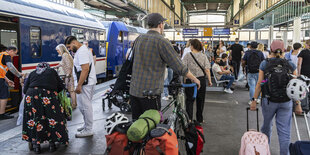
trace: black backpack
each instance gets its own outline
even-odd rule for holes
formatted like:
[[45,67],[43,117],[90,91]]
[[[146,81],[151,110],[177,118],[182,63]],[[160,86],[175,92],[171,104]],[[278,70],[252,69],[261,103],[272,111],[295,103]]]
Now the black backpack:
[[249,74],[250,73],[257,73],[259,72],[259,68],[260,64],[262,61],[261,57],[260,57],[258,52],[260,51],[253,50],[248,52],[251,52],[249,57],[247,61],[247,66]]
[[291,74],[293,73],[293,69],[287,60],[279,58],[274,58],[276,59],[267,59],[267,63],[266,68],[264,72],[264,76],[266,81],[263,86],[263,97],[266,97],[269,101],[277,103],[281,103],[289,101],[291,99],[287,96],[286,89],[287,85],[292,78]]

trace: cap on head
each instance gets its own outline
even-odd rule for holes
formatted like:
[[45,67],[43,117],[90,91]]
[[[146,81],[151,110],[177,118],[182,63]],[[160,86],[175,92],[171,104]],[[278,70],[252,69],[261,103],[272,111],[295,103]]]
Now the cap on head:
[[147,18],[147,23],[150,28],[157,28],[158,25],[162,22],[166,21],[167,19],[164,18],[161,14],[157,13],[152,13],[148,15]]
[[281,50],[283,53],[285,51],[284,44],[285,43],[281,40],[274,40],[271,44],[270,48],[272,52],[275,52],[277,50]]
[[252,41],[250,45],[252,46],[250,47],[256,49],[258,47],[258,43],[254,41],[253,43]]

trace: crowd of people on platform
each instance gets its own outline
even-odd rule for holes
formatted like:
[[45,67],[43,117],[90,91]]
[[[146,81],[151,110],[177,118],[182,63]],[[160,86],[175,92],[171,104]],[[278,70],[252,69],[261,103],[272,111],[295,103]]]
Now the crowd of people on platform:
[[[197,39],[190,39],[185,46],[171,42],[162,36],[166,19],[157,13],[148,14],[147,21],[150,30],[145,34],[138,37],[133,44],[134,48],[134,55],[127,54],[126,58],[134,56],[130,89],[130,102],[132,109],[132,119],[135,120],[148,109],[161,109],[161,94],[164,93],[162,100],[171,100],[168,90],[163,88],[170,83],[174,74],[185,77],[183,83],[196,83],[198,87],[198,94],[196,99],[192,99],[193,88],[186,88],[186,110],[191,121],[194,118],[193,105],[196,100],[196,118],[198,122],[203,123],[203,111],[207,85],[212,87],[212,73],[217,81],[226,81],[224,92],[232,94],[234,83],[243,73],[246,77],[249,88],[249,102],[251,110],[255,110],[257,102],[260,97],[261,85],[264,81],[264,72],[268,72],[269,61],[287,59],[292,75],[305,75],[310,77],[310,52],[310,40],[306,41],[306,48],[302,49],[301,43],[296,43],[285,51],[283,41],[277,40],[272,42],[269,52],[266,45],[253,41],[245,47],[239,44],[238,37],[233,45],[226,47],[222,39],[217,47],[206,46]],[[37,65],[36,69],[28,75],[20,73],[12,64],[11,57],[16,56],[19,50],[15,47],[5,47],[1,45],[0,62],[0,119],[13,118],[4,113],[8,97],[8,85],[13,87],[14,83],[5,76],[8,69],[23,82],[24,105],[22,139],[28,142],[36,153],[40,153],[40,144],[48,140],[50,151],[55,151],[55,142],[68,145],[68,132],[63,107],[61,107],[56,95],[66,88],[70,94],[74,109],[77,105],[83,116],[84,124],[75,135],[77,138],[92,136],[93,117],[92,100],[94,93],[94,87],[97,82],[95,67],[96,60],[91,49],[87,47],[87,42],[81,43],[73,36],[68,36],[64,43],[59,45],[55,48],[62,57],[61,63],[54,68],[62,67],[65,74],[65,83],[60,79],[56,70],[43,62]],[[270,140],[273,116],[276,114],[281,154],[287,154],[290,140],[291,111],[293,107],[292,100],[286,100],[281,104],[268,100],[262,96],[262,108],[264,119],[262,132],[266,134]],[[142,94],[146,90],[151,90],[159,96],[155,98],[147,98]],[[296,104],[296,113],[301,113],[300,104]]]

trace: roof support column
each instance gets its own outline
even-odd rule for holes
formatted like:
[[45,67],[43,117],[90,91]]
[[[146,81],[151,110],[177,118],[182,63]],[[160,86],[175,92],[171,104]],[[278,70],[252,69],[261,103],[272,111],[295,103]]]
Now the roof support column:
[[300,43],[301,41],[301,19],[302,18],[298,17],[294,19],[293,32],[293,43],[298,43],[296,42]]
[[84,10],[84,2],[83,4],[82,0],[74,0],[74,8],[81,10]]
[[269,28],[269,35],[268,42],[268,46],[269,48],[273,40],[274,36],[274,14],[272,11],[272,17],[271,21],[272,23]]

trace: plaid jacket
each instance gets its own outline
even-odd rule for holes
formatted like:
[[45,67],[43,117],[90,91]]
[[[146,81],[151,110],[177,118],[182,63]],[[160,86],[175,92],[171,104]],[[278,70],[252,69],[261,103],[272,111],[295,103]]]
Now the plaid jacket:
[[185,76],[188,72],[188,68],[183,64],[170,42],[161,35],[156,31],[151,30],[146,33],[148,34],[141,35],[136,39],[133,51],[134,51],[134,60],[132,72],[132,76],[130,86],[130,95],[142,98],[144,90],[152,90],[156,94],[160,95],[163,90],[165,69],[167,65],[172,68],[174,72],[180,75]]

